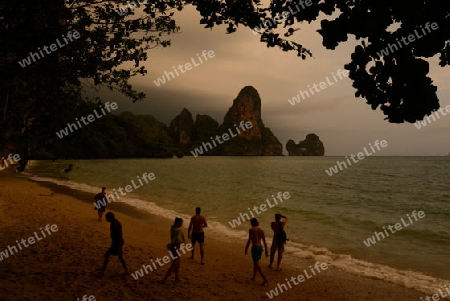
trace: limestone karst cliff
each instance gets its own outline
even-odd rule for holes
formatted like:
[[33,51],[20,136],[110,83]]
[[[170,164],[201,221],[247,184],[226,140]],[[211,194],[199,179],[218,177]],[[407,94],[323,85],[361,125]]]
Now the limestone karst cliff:
[[[221,143],[215,141],[215,145],[212,149],[208,149],[202,154],[207,155],[218,155],[235,156],[239,155],[258,156],[262,155],[275,156],[282,155],[282,145],[270,129],[265,126],[261,118],[261,99],[256,89],[250,86],[246,86],[241,90],[228,111],[225,115],[222,125],[207,115],[197,115],[194,122],[192,115],[187,109],[183,109],[181,113],[172,120],[169,128],[169,132],[174,141],[176,146],[180,147],[186,155],[193,149],[202,146],[205,142],[212,143],[211,137],[221,136],[225,133],[232,131],[235,136]],[[235,130],[242,122],[250,122],[252,126],[243,130]]]

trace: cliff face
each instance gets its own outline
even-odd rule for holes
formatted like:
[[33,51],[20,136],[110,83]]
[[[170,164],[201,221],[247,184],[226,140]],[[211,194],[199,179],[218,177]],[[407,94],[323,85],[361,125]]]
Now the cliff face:
[[170,124],[169,129],[170,136],[175,140],[175,143],[183,145],[189,145],[191,141],[193,132],[194,124],[193,118],[191,113],[185,108],[184,108],[181,113],[177,116],[175,118]]
[[297,145],[291,138],[286,144],[286,148],[290,156],[323,156],[325,151],[324,146],[317,135],[313,134],[307,134],[305,141],[300,141]]
[[261,139],[261,128],[264,127],[261,118],[261,100],[257,91],[252,86],[245,86],[240,92],[234,101],[232,106],[225,115],[222,127],[226,129],[230,128],[234,129],[242,121],[249,121],[252,123],[253,127],[240,134],[239,137],[246,139],[246,140],[251,142],[252,138]]
[[204,141],[210,140],[210,137],[214,137],[218,131],[219,127],[219,123],[211,117],[207,115],[203,115],[197,114],[196,119],[193,130],[193,140],[198,143],[200,143]]
[[257,91],[252,86],[247,86],[242,89],[234,101],[224,118],[222,125],[208,115],[197,115],[194,123],[191,113],[186,108],[172,121],[169,128],[169,132],[174,141],[175,145],[179,148],[186,154],[190,155],[192,150],[201,146],[205,143],[212,143],[211,137],[215,138],[217,134],[220,138],[225,133],[230,136],[227,141],[217,142],[213,148],[205,150],[204,155],[224,155],[228,156],[247,155],[282,155],[282,145],[269,128],[265,127],[261,117],[261,100]]
[[231,139],[220,147],[219,153],[223,155],[282,155],[282,145],[269,128],[266,128],[261,118],[261,100],[257,90],[250,86],[245,86],[240,92],[234,101],[232,106],[225,115],[221,129],[224,134],[231,129],[234,133],[237,133],[236,127],[242,122],[247,123],[249,120],[253,126],[249,129],[244,126],[245,132],[239,128],[240,132],[237,137]]

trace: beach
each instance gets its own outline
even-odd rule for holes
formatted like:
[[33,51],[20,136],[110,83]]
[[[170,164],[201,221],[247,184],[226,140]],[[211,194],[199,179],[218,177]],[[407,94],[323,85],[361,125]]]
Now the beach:
[[[261,286],[261,278],[251,281],[252,263],[250,255],[244,256],[245,244],[229,242],[212,237],[205,230],[205,266],[200,264],[198,249],[194,260],[189,259],[189,254],[182,255],[180,275],[182,282],[175,284],[173,274],[165,284],[159,284],[170,264],[165,265],[135,280],[130,274],[150,263],[152,259],[168,255],[165,247],[169,241],[169,230],[173,221],[133,209],[119,203],[112,203],[106,211],[113,211],[122,225],[125,243],[123,256],[128,266],[129,274],[125,275],[118,259],[112,256],[104,276],[100,277],[103,256],[110,244],[109,223],[97,221],[97,214],[93,209],[93,195],[45,182],[37,183],[11,171],[2,171],[0,175],[2,186],[0,193],[0,227],[1,239],[0,252],[16,244],[16,240],[26,239],[47,225],[57,225],[57,231],[53,232],[35,243],[2,260],[0,264],[0,300],[82,300],[83,296],[94,296],[98,300],[268,300],[267,292],[290,279],[304,273],[303,269],[290,268],[290,257],[283,259],[283,270],[279,272],[268,269],[269,258],[262,257],[261,266],[269,281],[269,286]],[[286,290],[273,299],[294,300],[418,300],[425,295],[417,291],[379,280],[354,275],[329,265],[327,269]],[[309,266],[314,266],[315,261],[305,258],[299,263],[311,275]],[[187,228],[184,233],[187,239]]]

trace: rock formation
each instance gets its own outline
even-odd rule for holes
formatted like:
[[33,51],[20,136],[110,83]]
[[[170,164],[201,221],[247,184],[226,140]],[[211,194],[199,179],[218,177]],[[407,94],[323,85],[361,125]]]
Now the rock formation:
[[243,131],[236,137],[231,139],[220,146],[220,155],[262,155],[277,156],[282,155],[282,145],[269,128],[266,128],[261,118],[261,99],[256,89],[250,86],[245,86],[240,92],[234,101],[232,106],[225,115],[221,130],[224,134],[230,129],[234,130],[236,126],[243,122],[251,121],[252,127]]
[[219,123],[211,117],[207,115],[202,115],[198,114],[195,121],[193,135],[193,140],[197,142],[201,142],[203,141],[210,140],[210,137],[215,136],[218,131],[219,127]]
[[170,136],[175,140],[176,144],[186,145],[190,144],[193,132],[194,124],[193,118],[191,113],[185,108],[184,108],[181,113],[177,116],[175,118],[170,124],[169,129]]
[[[217,142],[214,148],[206,150],[205,155],[226,155],[230,156],[245,155],[282,155],[282,145],[269,128],[266,127],[261,119],[261,100],[257,91],[252,86],[247,86],[242,89],[226,114],[222,125],[208,115],[197,115],[195,123],[190,112],[186,108],[172,121],[169,128],[169,132],[174,141],[176,146],[182,150],[186,155],[191,155],[190,151],[200,146],[205,142],[211,143],[211,137],[221,136],[231,130],[235,136],[230,137],[228,141]],[[237,132],[236,128],[243,122],[251,122],[252,127]]]
[[307,134],[305,141],[300,141],[297,145],[291,138],[286,144],[286,148],[290,156],[323,156],[325,151],[324,146],[317,135],[313,134]]

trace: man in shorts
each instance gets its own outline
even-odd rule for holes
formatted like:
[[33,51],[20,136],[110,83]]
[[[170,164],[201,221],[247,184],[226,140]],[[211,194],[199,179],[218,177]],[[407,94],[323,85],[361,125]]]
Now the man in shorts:
[[247,243],[245,249],[245,255],[247,255],[248,249],[251,241],[252,245],[251,251],[253,262],[253,275],[252,280],[256,280],[255,279],[257,272],[259,272],[263,279],[263,286],[269,284],[265,276],[262,272],[261,268],[259,264],[263,250],[261,243],[261,239],[264,244],[265,253],[266,258],[269,256],[267,247],[265,237],[264,231],[259,227],[259,224],[256,218],[252,218],[250,221],[252,228],[249,229],[249,235]]
[[[191,239],[192,245],[192,254],[191,259],[194,259],[195,243],[198,242],[200,246],[201,264],[204,265],[204,250],[203,246],[204,242],[204,233],[203,228],[208,226],[205,217],[200,214],[201,210],[201,208],[200,207],[196,207],[196,215],[192,216],[190,222],[188,230],[188,238]],[[192,236],[191,233],[191,229],[192,231]]]
[[122,228],[121,224],[114,216],[113,212],[108,212],[105,217],[107,221],[111,223],[110,228],[110,232],[112,243],[110,247],[106,252],[104,256],[104,262],[103,267],[101,272],[102,276],[104,272],[109,261],[109,256],[118,256],[119,259],[122,265],[125,270],[125,274],[129,274],[127,269],[126,264],[122,256],[122,249],[124,242],[122,232]]
[[106,194],[106,187],[102,187],[102,192],[98,193],[94,198],[94,199],[96,202],[96,206],[98,213],[98,221],[102,221],[102,216],[103,214],[106,210],[106,208],[108,200]]
[[[281,213],[276,213],[278,214],[275,214],[275,222],[271,222],[271,227],[274,233],[270,254],[270,261],[269,268],[272,268],[272,266],[274,259],[276,251],[278,251],[278,255],[277,266],[276,271],[281,271],[282,269],[280,267],[281,262],[284,250],[284,246],[285,242],[280,241],[280,228],[283,230],[288,220],[289,219],[285,216],[280,214]],[[283,217],[284,221],[280,221]]]

